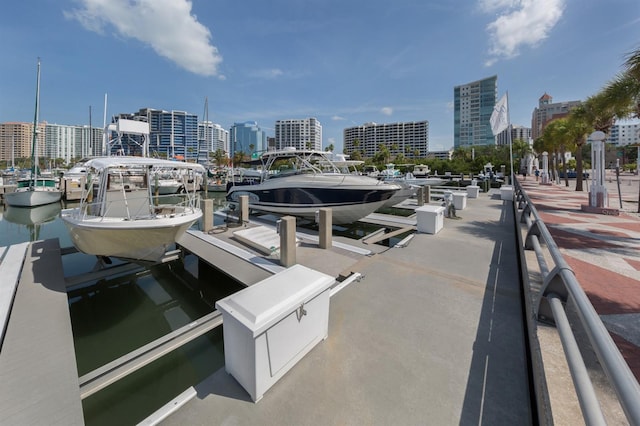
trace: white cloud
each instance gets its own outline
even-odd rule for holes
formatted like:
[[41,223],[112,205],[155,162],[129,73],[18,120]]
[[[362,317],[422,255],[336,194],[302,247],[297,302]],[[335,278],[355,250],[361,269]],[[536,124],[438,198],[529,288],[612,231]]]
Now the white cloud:
[[63,12],[67,18],[74,19],[81,23],[85,29],[103,34],[107,28],[114,30],[119,37],[135,39],[151,47],[157,54],[170,60],[191,73],[206,76],[218,76],[218,66],[223,60],[217,48],[210,43],[211,34],[208,28],[200,23],[191,12],[192,4],[191,0],[77,0],[79,7],[71,11]]
[[347,119],[345,118],[337,115],[333,115],[335,116],[332,116],[331,120],[336,121],[343,121]]
[[393,109],[390,107],[384,107],[379,111],[384,115],[385,115],[389,116],[393,114]]
[[526,46],[535,47],[543,40],[547,38],[551,31],[563,15],[566,0],[479,0],[479,8],[485,12],[493,12],[500,11],[498,17],[486,27],[490,38],[489,58],[485,63],[488,67],[500,59],[509,59],[519,55],[521,47]]

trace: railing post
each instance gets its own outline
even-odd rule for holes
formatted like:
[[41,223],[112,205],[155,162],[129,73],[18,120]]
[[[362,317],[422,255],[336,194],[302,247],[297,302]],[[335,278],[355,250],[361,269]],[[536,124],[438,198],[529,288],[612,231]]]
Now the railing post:
[[431,188],[429,185],[425,185],[422,187],[424,190],[424,202],[425,204],[429,204],[430,203],[431,195]]

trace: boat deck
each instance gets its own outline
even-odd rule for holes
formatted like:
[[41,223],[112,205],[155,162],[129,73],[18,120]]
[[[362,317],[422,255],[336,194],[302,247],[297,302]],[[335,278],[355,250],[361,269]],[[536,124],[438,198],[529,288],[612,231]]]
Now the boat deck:
[[[362,274],[363,278],[346,286],[330,297],[329,336],[307,355],[256,403],[223,368],[173,401],[152,418],[167,425],[202,424],[408,424],[532,424],[521,300],[519,270],[512,203],[501,201],[497,193],[491,192],[469,202],[467,209],[458,213],[460,219],[446,219],[444,227],[438,234],[418,234],[403,248],[391,248],[354,242],[354,246],[373,249],[368,256],[341,246],[322,251],[303,238],[297,252],[298,263],[336,276],[352,271]],[[239,248],[226,232],[215,237]],[[171,414],[172,406],[181,408]]]

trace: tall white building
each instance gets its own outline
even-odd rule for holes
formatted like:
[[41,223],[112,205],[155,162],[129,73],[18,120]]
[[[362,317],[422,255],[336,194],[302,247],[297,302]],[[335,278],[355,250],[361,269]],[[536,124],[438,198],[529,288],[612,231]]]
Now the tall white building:
[[623,146],[633,144],[640,144],[640,121],[619,121],[611,127],[610,134],[606,142],[619,146]]
[[380,144],[384,144],[392,156],[402,154],[407,158],[425,158],[429,149],[429,121],[425,121],[381,124],[371,122],[363,125],[344,129],[343,136],[344,154],[351,155],[354,151],[358,151],[366,158],[371,158],[378,152]]
[[228,158],[230,150],[229,145],[229,131],[218,124],[208,121],[199,122],[198,129],[198,138],[206,144],[207,150],[209,152],[215,152],[219,150],[223,151]]
[[309,149],[322,150],[322,127],[319,121],[314,118],[308,118],[306,119],[297,119],[277,120],[275,123],[275,141],[276,149],[282,149],[286,147],[294,147],[298,149]]
[[66,125],[52,124],[47,123],[45,129],[45,157],[52,159],[63,159],[66,165],[72,163],[77,159],[92,156],[99,155],[101,151],[103,129],[92,127],[90,132],[89,126]]

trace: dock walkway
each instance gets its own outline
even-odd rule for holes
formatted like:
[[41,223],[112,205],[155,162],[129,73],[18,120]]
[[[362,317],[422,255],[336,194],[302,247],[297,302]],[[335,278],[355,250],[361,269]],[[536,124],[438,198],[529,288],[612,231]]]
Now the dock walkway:
[[368,256],[343,255],[349,260],[340,259],[340,251],[332,250],[326,256],[302,243],[298,255],[298,263],[335,272],[345,268],[362,274],[364,278],[345,287],[331,298],[329,320],[329,338],[315,348],[266,393],[263,399],[255,405],[235,380],[222,369],[195,387],[189,401],[162,422],[167,425],[248,424],[528,424],[532,422],[522,317],[519,273],[512,203],[501,201],[494,191],[470,202],[459,220],[446,219],[444,228],[437,235],[417,234],[405,248],[384,248]]
[[[59,244],[57,239],[34,242],[29,244],[17,287],[0,353],[0,424],[15,425],[49,424],[80,425],[84,424],[83,414],[78,383],[78,377],[71,324]],[[0,281],[4,286],[6,277],[0,277]]]

